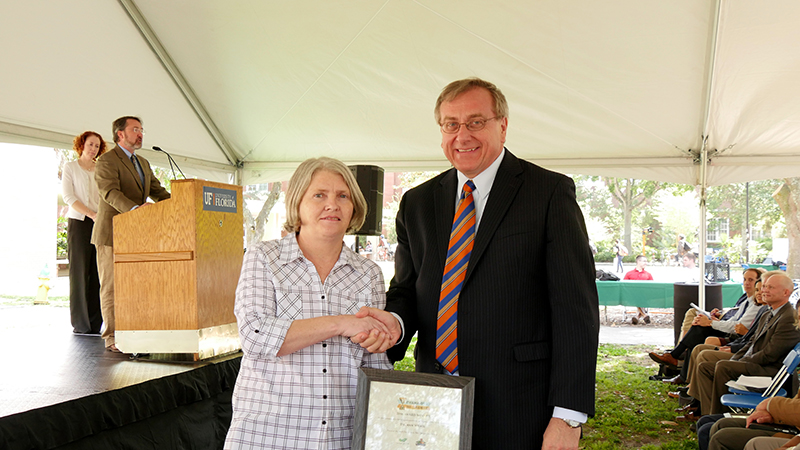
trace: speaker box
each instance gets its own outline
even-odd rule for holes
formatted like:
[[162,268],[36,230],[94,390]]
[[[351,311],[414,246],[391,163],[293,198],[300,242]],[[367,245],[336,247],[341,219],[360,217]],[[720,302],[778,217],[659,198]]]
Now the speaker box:
[[362,227],[353,234],[360,235],[370,235],[377,236],[382,233],[382,213],[383,197],[384,171],[381,167],[369,165],[357,165],[353,166],[348,166],[355,177],[367,204],[367,210],[366,219]]

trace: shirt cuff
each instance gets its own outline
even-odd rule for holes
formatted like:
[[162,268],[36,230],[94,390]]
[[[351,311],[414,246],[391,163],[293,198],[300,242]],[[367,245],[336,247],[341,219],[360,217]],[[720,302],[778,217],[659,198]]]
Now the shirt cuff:
[[398,321],[401,327],[401,336],[395,344],[395,345],[400,342],[402,342],[405,334],[404,323],[401,317],[397,314],[393,312],[390,312]]
[[552,417],[561,419],[577,421],[581,423],[586,423],[588,416],[586,413],[581,412],[559,407],[554,407],[553,413]]

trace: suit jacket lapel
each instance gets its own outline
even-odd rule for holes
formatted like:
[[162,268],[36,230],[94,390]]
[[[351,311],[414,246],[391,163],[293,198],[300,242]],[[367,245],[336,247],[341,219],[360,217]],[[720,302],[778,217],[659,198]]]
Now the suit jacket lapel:
[[135,167],[133,163],[122,148],[117,145],[114,150],[117,155],[120,159],[121,164],[126,167],[137,184],[143,193],[144,191],[138,172]]
[[[756,337],[754,339],[752,343],[755,351],[756,345],[761,338],[768,337],[769,331],[775,322],[779,320],[783,312],[784,312],[782,307],[779,311],[774,311],[774,314],[771,314],[771,317],[768,317],[768,320],[764,320],[764,325],[759,331]],[[764,346],[760,346],[758,349],[760,350]],[[764,313],[765,315],[768,313]]]
[[505,216],[517,193],[522,184],[518,176],[522,171],[519,160],[506,149],[504,158],[499,167],[490,192],[489,198],[484,207],[473,250],[468,265],[464,283],[466,283],[497,229]]
[[455,212],[455,208],[457,183],[457,175],[455,169],[451,169],[442,179],[438,187],[434,192],[434,206],[436,221],[436,235],[439,253],[442,257],[441,264],[442,270],[444,269]]

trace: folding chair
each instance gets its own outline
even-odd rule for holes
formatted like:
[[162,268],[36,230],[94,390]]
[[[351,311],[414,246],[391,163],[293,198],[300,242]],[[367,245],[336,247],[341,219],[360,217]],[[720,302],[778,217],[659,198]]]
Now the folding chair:
[[726,394],[721,397],[722,404],[731,408],[736,412],[745,412],[755,408],[759,403],[765,399],[777,396],[786,396],[786,390],[782,388],[787,379],[793,374],[800,362],[800,342],[789,353],[785,358],[782,366],[773,378],[770,384],[762,394],[755,392],[730,388],[731,394]]

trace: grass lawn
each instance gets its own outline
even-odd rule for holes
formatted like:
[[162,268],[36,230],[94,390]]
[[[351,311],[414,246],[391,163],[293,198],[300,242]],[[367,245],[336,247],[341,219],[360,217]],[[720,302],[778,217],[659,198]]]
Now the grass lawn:
[[[696,434],[689,430],[688,424],[674,422],[676,413],[672,410],[678,406],[677,400],[668,398],[669,387],[662,383],[648,380],[649,376],[657,373],[657,367],[646,355],[652,348],[641,346],[601,345],[598,351],[596,383],[596,415],[585,424],[581,449],[642,449],[693,450],[697,448]],[[412,353],[417,338],[414,338],[404,360],[395,363],[395,370],[414,371],[414,363]]]

